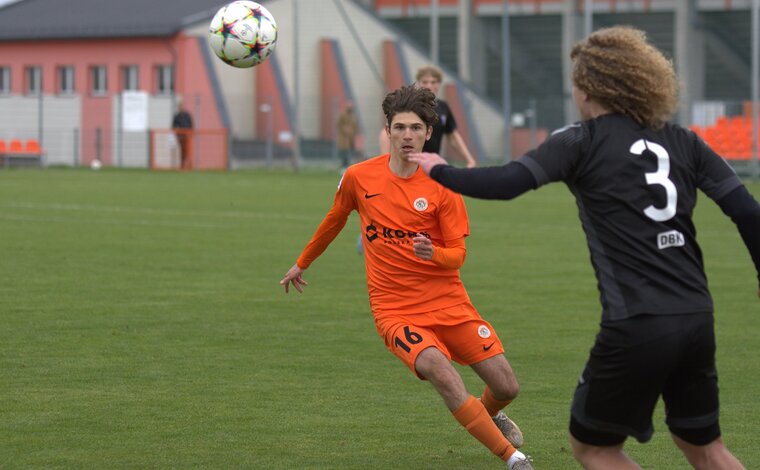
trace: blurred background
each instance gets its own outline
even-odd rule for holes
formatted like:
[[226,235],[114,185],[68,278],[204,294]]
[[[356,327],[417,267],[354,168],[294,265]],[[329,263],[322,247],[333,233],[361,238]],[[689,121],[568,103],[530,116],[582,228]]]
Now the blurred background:
[[386,92],[414,81],[417,68],[431,63],[442,69],[444,77],[439,96],[449,102],[467,146],[480,164],[508,161],[541,142],[552,130],[577,120],[570,96],[569,49],[592,30],[621,23],[645,30],[651,41],[673,60],[683,84],[681,110],[673,120],[696,131],[742,173],[758,176],[757,124],[758,80],[758,0],[272,0],[260,2],[276,17],[279,38],[273,56],[252,69],[235,69],[215,57],[207,45],[208,24],[223,3],[216,0],[67,0],[64,8],[55,0],[0,0],[0,156],[4,165],[92,165],[165,169],[180,168],[180,146],[171,121],[181,107],[193,118],[189,149],[192,169],[231,169],[261,166],[340,166],[337,144],[337,119],[349,102],[354,106],[359,131],[355,139],[355,161],[378,154],[383,118],[380,105]]

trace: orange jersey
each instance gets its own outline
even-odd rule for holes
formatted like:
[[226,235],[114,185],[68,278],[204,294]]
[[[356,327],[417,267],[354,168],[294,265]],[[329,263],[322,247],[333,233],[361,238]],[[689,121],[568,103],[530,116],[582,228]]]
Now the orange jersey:
[[398,315],[430,312],[470,301],[459,275],[459,270],[442,268],[430,261],[417,258],[413,251],[413,237],[420,233],[431,239],[435,247],[447,247],[447,243],[460,240],[469,235],[469,222],[463,199],[426,176],[420,168],[410,178],[402,178],[392,173],[389,167],[390,155],[385,154],[349,167],[343,176],[330,211],[297,261],[298,266],[305,269],[318,257],[343,228],[351,211],[356,210],[360,216],[361,232],[364,238],[365,262],[370,304],[376,318],[389,314]]

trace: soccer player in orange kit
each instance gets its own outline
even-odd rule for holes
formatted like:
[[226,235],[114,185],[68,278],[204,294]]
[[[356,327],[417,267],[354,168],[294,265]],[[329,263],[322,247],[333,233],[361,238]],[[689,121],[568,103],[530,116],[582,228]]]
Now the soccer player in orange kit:
[[[302,274],[335,238],[345,225],[350,213],[357,210],[365,240],[365,262],[370,304],[377,330],[389,350],[400,359],[421,379],[431,383],[457,421],[493,453],[505,461],[510,470],[532,469],[531,460],[515,448],[522,446],[523,436],[519,429],[501,410],[517,396],[519,387],[500,340],[490,324],[481,317],[471,303],[459,275],[466,254],[465,237],[470,234],[467,212],[462,198],[427,178],[417,165],[408,161],[409,155],[420,151],[432,132],[432,124],[437,120],[435,96],[429,89],[407,86],[388,93],[382,104],[387,123],[386,128],[391,143],[390,154],[381,155],[349,167],[341,180],[332,207],[299,257],[280,282],[288,293],[291,285],[300,293],[307,284]],[[452,364],[452,360],[471,367],[486,384],[480,399],[468,394],[461,377]]]

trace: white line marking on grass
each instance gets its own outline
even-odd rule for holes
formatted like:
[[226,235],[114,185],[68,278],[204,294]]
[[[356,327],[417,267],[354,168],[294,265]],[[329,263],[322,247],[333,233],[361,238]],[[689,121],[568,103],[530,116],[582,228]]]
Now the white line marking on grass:
[[26,222],[46,222],[75,223],[101,225],[128,226],[129,225],[138,226],[182,228],[206,228],[210,229],[229,228],[234,226],[228,225],[206,223],[180,222],[173,222],[150,220],[127,220],[121,219],[117,220],[99,219],[75,219],[67,217],[39,216],[0,214],[0,219],[6,220]]
[[319,216],[300,214],[247,212],[241,211],[217,211],[162,209],[139,207],[112,206],[94,205],[90,204],[13,202],[5,202],[0,206],[4,207],[26,209],[95,212],[129,213],[203,217],[220,217],[246,219],[300,220],[315,220]]

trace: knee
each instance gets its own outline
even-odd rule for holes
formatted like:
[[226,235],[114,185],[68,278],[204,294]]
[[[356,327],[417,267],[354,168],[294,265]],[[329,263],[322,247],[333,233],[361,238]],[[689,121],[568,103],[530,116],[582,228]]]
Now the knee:
[[[691,444],[679,438],[673,433],[674,440],[692,466],[696,469],[729,468],[742,468],[726,447],[721,437],[719,437],[706,444],[702,445]],[[731,466],[727,464],[736,462],[737,466]]]
[[519,395],[520,387],[514,375],[505,375],[501,380],[488,384],[491,393],[496,400],[504,401],[513,400]]
[[576,461],[581,464],[585,468],[589,468],[590,463],[595,461],[605,452],[610,452],[612,449],[604,447],[598,447],[582,443],[571,437],[571,442],[572,454]]
[[453,368],[446,357],[439,351],[435,348],[431,347],[421,351],[415,361],[414,367],[416,371],[425,378],[429,380],[444,380],[448,374],[449,376]]
[[582,464],[589,451],[589,447],[572,438],[570,439],[572,455],[576,461]]

